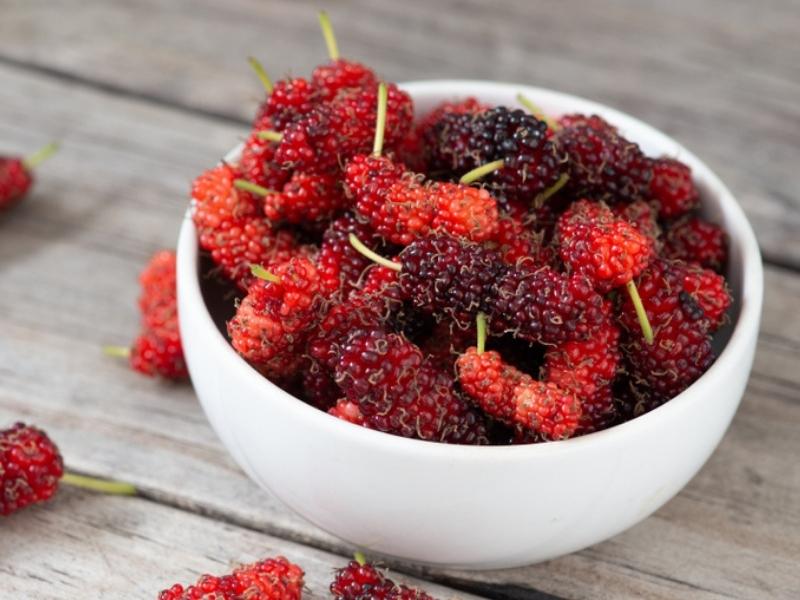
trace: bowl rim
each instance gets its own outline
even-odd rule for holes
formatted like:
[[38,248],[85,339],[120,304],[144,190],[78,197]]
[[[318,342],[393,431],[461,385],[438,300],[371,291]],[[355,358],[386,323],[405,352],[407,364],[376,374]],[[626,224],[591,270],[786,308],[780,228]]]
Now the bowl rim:
[[[600,103],[551,89],[520,84],[474,80],[436,80],[403,82],[398,85],[414,97],[432,95],[460,98],[472,95],[523,93],[537,103],[546,106],[566,101],[571,105],[581,105],[580,112],[601,114],[623,130],[632,127],[675,148],[683,161],[690,163],[695,179],[703,181],[709,192],[718,198],[720,210],[728,222],[727,231],[729,244],[738,246],[741,254],[741,297],[736,299],[740,309],[727,343],[710,368],[684,391],[655,409],[628,421],[600,431],[573,438],[537,444],[475,446],[440,443],[397,436],[355,425],[331,416],[288,393],[263,376],[240,357],[216,326],[202,295],[198,267],[199,248],[196,230],[191,215],[192,207],[187,208],[178,243],[180,292],[186,295],[184,301],[200,304],[202,323],[213,331],[215,341],[220,344],[221,358],[263,390],[269,401],[285,403],[287,410],[296,411],[298,418],[305,417],[335,435],[361,436],[362,443],[383,445],[387,450],[438,455],[449,460],[460,459],[532,458],[595,447],[601,444],[617,443],[621,438],[642,432],[655,423],[683,410],[688,403],[698,401],[698,392],[715,385],[723,376],[727,366],[749,350],[748,346],[757,335],[763,300],[763,269],[759,248],[752,227],[739,204],[726,186],[706,164],[681,144],[663,132],[628,114]],[[226,155],[227,161],[235,158],[242,148],[241,143]]]

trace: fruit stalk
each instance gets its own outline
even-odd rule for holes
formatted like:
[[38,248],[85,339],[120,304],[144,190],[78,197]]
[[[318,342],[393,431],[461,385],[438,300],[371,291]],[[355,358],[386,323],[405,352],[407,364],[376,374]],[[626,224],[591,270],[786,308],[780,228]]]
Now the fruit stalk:
[[28,170],[32,170],[56,153],[59,148],[59,142],[51,142],[23,160],[24,167]]

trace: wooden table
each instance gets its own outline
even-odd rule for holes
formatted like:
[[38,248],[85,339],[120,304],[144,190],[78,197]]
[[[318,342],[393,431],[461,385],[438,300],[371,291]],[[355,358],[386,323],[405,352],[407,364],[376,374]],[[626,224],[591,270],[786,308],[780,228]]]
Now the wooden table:
[[[63,151],[44,168],[32,198],[0,218],[0,424],[19,419],[39,423],[59,442],[71,470],[133,482],[142,491],[138,498],[114,498],[64,488],[54,501],[0,522],[0,595],[4,598],[151,598],[168,583],[193,581],[200,572],[224,573],[232,564],[280,552],[302,563],[308,573],[309,598],[325,598],[330,573],[353,549],[300,519],[244,477],[212,433],[190,387],[145,379],[99,353],[103,344],[126,343],[136,331],[136,274],[152,250],[173,245],[186,205],[189,180],[242,138],[261,91],[243,60],[249,53],[260,57],[276,76],[305,73],[325,55],[314,14],[320,2],[220,0],[4,0],[0,5],[0,152],[32,150],[53,138],[63,140]],[[795,0],[662,2],[426,2],[422,0],[376,3],[360,0],[330,5],[343,53],[370,61],[387,79],[402,80],[447,77],[517,81],[556,88],[613,104],[672,134],[709,163],[733,189],[757,229],[766,264],[766,305],[754,370],[743,404],[716,454],[684,491],[649,519],[613,539],[570,556],[526,568],[491,572],[442,571],[392,565],[442,598],[800,598],[800,315],[800,212],[797,150],[800,145],[800,13]]]

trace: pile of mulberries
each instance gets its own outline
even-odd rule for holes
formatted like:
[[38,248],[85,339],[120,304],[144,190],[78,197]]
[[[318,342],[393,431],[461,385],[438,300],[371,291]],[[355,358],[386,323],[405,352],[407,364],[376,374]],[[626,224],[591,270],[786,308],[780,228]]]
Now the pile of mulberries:
[[491,106],[475,98],[454,98],[416,116],[411,96],[364,65],[339,57],[334,42],[332,58],[309,75],[274,82],[255,64],[266,91],[238,160],[217,164],[197,178],[192,189],[192,213],[200,245],[216,266],[206,276],[230,281],[231,312],[227,329],[233,348],[259,372],[314,407],[350,424],[404,437],[455,444],[543,443],[602,430],[664,403],[693,383],[714,361],[712,337],[724,323],[732,300],[724,276],[728,246],[723,229],[701,217],[702,199],[689,166],[672,157],[649,157],[625,132],[596,114],[544,115],[521,97],[522,105]]

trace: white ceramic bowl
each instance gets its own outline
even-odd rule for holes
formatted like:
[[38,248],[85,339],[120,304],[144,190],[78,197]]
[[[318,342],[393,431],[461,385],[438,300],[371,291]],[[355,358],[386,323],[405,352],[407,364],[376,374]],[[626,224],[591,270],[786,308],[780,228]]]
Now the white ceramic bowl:
[[720,441],[741,399],[752,364],[762,306],[763,276],[758,246],[747,219],[728,189],[699,159],[668,136],[621,112],[569,95],[527,86],[465,81],[412,82],[403,86],[413,97],[420,115],[441,101],[472,95],[492,104],[516,105],[515,96],[521,91],[551,115],[569,112],[596,113],[610,121],[651,155],[671,154],[692,166],[707,217],[723,226],[730,236],[729,280],[736,300],[726,345],[714,365],[685,392],[652,412],[611,429],[570,440],[528,446],[480,447],[454,446],[401,438],[352,425],[312,408],[273,385],[238,356],[214,324],[200,292],[197,237],[190,217],[185,220],[178,245],[178,289],[181,332],[192,382],[211,423],[229,451],[251,478],[313,524],[370,552],[422,563],[477,569],[511,567],[553,558],[605,540],[644,519],[675,495],[700,469]]

